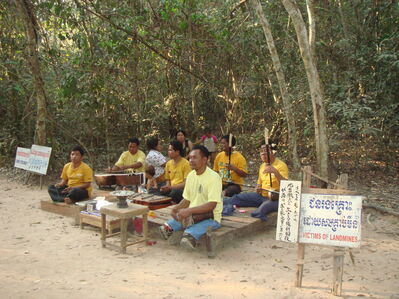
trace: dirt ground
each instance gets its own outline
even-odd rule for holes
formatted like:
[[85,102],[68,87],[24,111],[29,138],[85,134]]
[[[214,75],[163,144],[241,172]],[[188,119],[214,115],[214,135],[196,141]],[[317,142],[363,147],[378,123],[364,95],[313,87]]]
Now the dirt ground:
[[[296,245],[274,240],[276,230],[263,231],[226,244],[214,259],[208,259],[204,250],[200,249],[196,252],[188,252],[178,247],[169,245],[158,236],[155,230],[151,232],[151,240],[157,241],[154,246],[136,245],[128,247],[126,256],[113,250],[101,247],[99,230],[95,228],[80,229],[72,224],[72,219],[40,210],[40,200],[49,198],[44,187],[42,191],[36,186],[27,186],[2,174],[0,178],[0,225],[2,229],[0,236],[0,298],[209,298],[336,298],[329,292],[332,276],[332,248],[307,246],[306,251],[303,285],[301,289],[293,287],[296,258]],[[362,236],[362,247],[353,250],[355,264],[350,260],[349,253],[345,255],[343,298],[399,298],[399,226],[397,217],[381,214],[373,209],[365,209],[363,213]]]

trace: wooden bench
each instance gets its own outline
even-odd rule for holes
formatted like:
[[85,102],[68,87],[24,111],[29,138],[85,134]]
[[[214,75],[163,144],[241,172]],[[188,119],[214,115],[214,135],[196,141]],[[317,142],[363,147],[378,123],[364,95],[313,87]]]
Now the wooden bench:
[[55,213],[64,216],[71,217],[75,220],[75,225],[78,225],[80,222],[80,212],[85,209],[85,207],[72,204],[68,204],[61,202],[54,202],[50,199],[48,200],[41,200],[41,209],[45,211]]
[[[243,213],[236,212],[231,216],[222,216],[222,227],[214,231],[210,230],[200,239],[200,244],[206,246],[207,253],[209,258],[215,257],[217,248],[234,239],[246,236],[251,233],[263,230],[270,226],[275,227],[277,219],[277,213],[272,213],[268,215],[268,219],[266,222],[259,220],[261,219],[251,217],[249,214],[257,208],[242,208],[247,212]],[[171,211],[172,207],[167,207],[165,208],[153,211],[153,216],[148,217],[148,222],[157,225],[162,225],[163,223],[171,218]]]

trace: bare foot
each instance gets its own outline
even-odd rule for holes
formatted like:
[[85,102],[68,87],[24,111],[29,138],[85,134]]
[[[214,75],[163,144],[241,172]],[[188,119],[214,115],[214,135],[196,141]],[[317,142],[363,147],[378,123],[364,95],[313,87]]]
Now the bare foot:
[[74,204],[74,201],[69,198],[70,197],[65,197],[64,200],[65,203],[70,204]]

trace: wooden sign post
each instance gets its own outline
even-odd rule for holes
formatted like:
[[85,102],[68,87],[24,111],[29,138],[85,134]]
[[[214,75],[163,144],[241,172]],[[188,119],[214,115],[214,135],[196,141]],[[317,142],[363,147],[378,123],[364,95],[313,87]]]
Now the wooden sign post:
[[[302,287],[303,270],[305,253],[305,244],[310,244],[326,246],[331,246],[334,248],[333,271],[332,293],[335,295],[341,295],[345,248],[359,247],[361,238],[361,219],[362,197],[355,195],[355,192],[342,189],[322,189],[310,188],[311,171],[304,171],[302,194],[300,191],[300,182],[290,181],[281,181],[280,193],[279,211],[277,223],[276,239],[282,241],[298,243],[297,252],[297,264],[295,286]],[[338,186],[347,186],[347,176],[345,175]],[[296,209],[299,209],[298,218],[294,220],[296,213]]]

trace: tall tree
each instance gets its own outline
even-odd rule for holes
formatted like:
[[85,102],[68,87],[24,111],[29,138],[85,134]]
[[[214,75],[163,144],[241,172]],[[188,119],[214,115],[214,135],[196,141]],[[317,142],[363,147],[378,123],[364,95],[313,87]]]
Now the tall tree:
[[319,76],[315,60],[312,54],[308,34],[304,20],[297,4],[295,0],[281,0],[292,21],[295,29],[302,59],[304,64],[309,86],[312,102],[315,131],[315,141],[318,166],[320,173],[323,177],[328,177],[328,153],[329,149],[328,144],[326,119],[325,114],[325,110],[323,102],[323,94],[320,77]]
[[280,91],[281,97],[283,101],[283,106],[287,122],[289,143],[289,149],[295,170],[293,171],[296,172],[300,167],[300,163],[297,151],[297,146],[296,125],[293,111],[284,73],[277,50],[274,41],[270,27],[269,23],[264,13],[261,5],[260,0],[251,0],[250,2],[252,5],[260,22],[263,29],[266,40],[273,64],[274,70],[277,78]]
[[33,6],[29,0],[15,0],[17,6],[20,12],[22,20],[25,24],[27,44],[28,58],[31,67],[31,71],[34,79],[34,84],[37,106],[37,114],[34,143],[41,145],[46,145],[46,117],[47,119],[46,95],[45,88],[40,66],[38,50],[39,37],[38,32],[38,25]]

